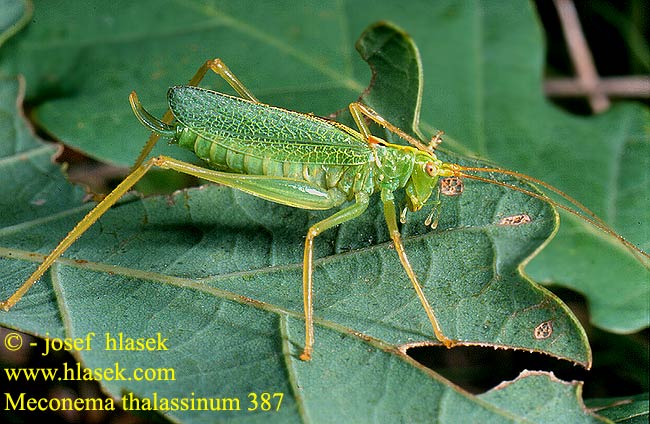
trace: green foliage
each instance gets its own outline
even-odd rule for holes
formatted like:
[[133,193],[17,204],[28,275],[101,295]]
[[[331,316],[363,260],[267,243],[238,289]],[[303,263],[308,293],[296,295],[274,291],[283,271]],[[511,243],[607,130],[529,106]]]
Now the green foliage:
[[[128,166],[137,155],[147,134],[132,116],[126,98],[133,88],[157,116],[163,114],[166,87],[186,81],[203,60],[219,55],[262,102],[326,116],[356,99],[372,78],[367,65],[353,52],[354,41],[368,24],[387,17],[407,30],[420,47],[422,67],[410,37],[390,26],[374,26],[358,44],[374,72],[365,100],[386,117],[412,133],[430,135],[439,127],[447,132],[446,144],[457,153],[478,155],[552,183],[587,204],[625,235],[647,249],[648,199],[637,194],[647,189],[649,111],[635,105],[623,105],[596,119],[576,119],[548,105],[539,91],[542,53],[539,30],[529,7],[518,2],[504,9],[454,2],[369,7],[311,4],[285,12],[268,5],[156,3],[157,14],[144,2],[74,3],[75,14],[84,18],[70,20],[70,4],[48,2],[35,5],[36,25],[29,26],[0,49],[0,73],[26,75],[27,99],[35,105],[35,120],[45,131],[98,159]],[[10,313],[0,315],[3,325],[40,335],[82,338],[91,331],[99,335],[100,347],[106,332],[149,338],[159,332],[169,340],[170,351],[133,353],[95,349],[76,355],[88,367],[174,367],[177,382],[104,382],[105,391],[118,398],[125,389],[143,397],[221,396],[246,398],[250,391],[284,392],[285,396],[280,414],[219,413],[220,419],[339,422],[418,420],[457,422],[459,417],[495,421],[544,420],[522,409],[522,402],[540,409],[542,393],[557,401],[558,415],[577,417],[572,421],[597,420],[582,407],[578,390],[545,375],[524,375],[516,383],[524,400],[505,389],[475,398],[408,358],[401,350],[409,344],[432,340],[431,328],[388,241],[381,209],[375,201],[366,215],[317,238],[315,280],[316,346],[312,363],[296,360],[304,339],[300,282],[303,237],[308,226],[328,215],[279,206],[224,188],[208,187],[143,200],[129,196],[90,229]],[[546,204],[495,186],[468,183],[463,196],[444,200],[439,230],[425,231],[422,214],[412,216],[403,229],[407,251],[447,334],[476,344],[536,350],[587,365],[592,360],[584,332],[571,312],[552,294],[521,275],[520,268],[554,230],[557,216]],[[49,160],[55,149],[39,144],[16,111],[17,81],[8,78],[1,83],[3,154],[0,163],[3,217],[0,232],[1,295],[6,298],[29,274],[42,253],[47,253],[89,209]],[[540,281],[566,285],[586,294],[591,303],[594,322],[612,330],[631,331],[648,326],[648,273],[628,252],[578,221],[563,219],[559,235],[526,269]],[[500,218],[524,211],[535,217],[531,224],[518,227],[495,226]],[[189,422],[213,421],[213,412],[170,412],[171,418]],[[535,327],[550,320],[554,326],[550,339],[535,339]],[[157,152],[188,159],[172,146],[162,144]],[[417,119],[422,69],[425,75],[419,129]],[[476,163],[450,153],[442,153],[446,161]],[[210,75],[205,86],[224,89],[221,81]]]
[[532,422],[555,423],[564,423],[593,422],[595,418],[586,414],[581,399],[581,383],[576,382],[568,383],[556,379],[553,374],[539,372],[523,371],[515,381],[506,382],[479,396],[481,398],[510,411],[516,416]]
[[602,416],[612,420],[617,423],[632,424],[642,424],[647,422],[650,417],[650,406],[648,393],[640,395],[622,398],[602,399],[594,399],[587,402],[588,406]]
[[[94,347],[77,355],[89,369],[120,367],[129,371],[139,367],[174,369],[176,382],[104,381],[104,387],[118,399],[124,389],[146,398],[169,398],[223,396],[246,399],[248,393],[261,390],[286,394],[281,412],[272,417],[280,422],[303,419],[325,420],[334,409],[342,412],[334,420],[362,421],[369,411],[365,406],[381,401],[382,416],[399,420],[416,414],[454,423],[456,408],[489,420],[511,420],[508,413],[463,392],[404,355],[398,348],[403,342],[430,339],[428,324],[387,242],[346,253],[327,252],[316,267],[317,293],[317,345],[313,360],[307,364],[297,359],[303,339],[299,285],[301,269],[299,249],[310,213],[282,207],[229,190],[214,187],[186,191],[168,199],[160,198],[124,202],[109,212],[68,251],[67,257],[52,267],[47,283],[41,282],[9,313],[1,315],[5,325],[40,335],[75,338],[97,335]],[[527,283],[505,264],[500,281],[492,274],[490,261],[502,262],[496,255],[506,244],[540,242],[550,229],[515,231],[501,236],[489,223],[464,230],[449,231],[441,238],[432,238],[432,233],[407,239],[417,271],[423,271],[422,257],[440,257],[425,284],[443,318],[445,301],[461,303],[447,311],[462,337],[475,335],[480,343],[507,346],[522,344],[582,362],[588,361],[584,339],[571,314],[549,293]],[[15,190],[2,198],[13,199],[2,206],[15,221],[3,224],[1,249],[3,281],[22,281],[33,268],[34,250],[47,251],[88,208],[65,209],[62,205],[79,204],[79,192],[66,183],[49,160],[53,148],[40,146],[13,111],[14,120],[6,122],[24,135],[7,147],[0,172]],[[169,351],[153,352],[106,351],[106,333],[117,339],[119,333],[134,338],[157,336],[168,339]],[[534,347],[532,333],[535,322],[552,319],[556,329],[553,337]],[[354,245],[358,226],[346,224],[330,242],[344,246]],[[2,106],[9,112],[14,107],[18,81],[4,80]],[[173,412],[169,415],[189,422],[210,420],[210,412]],[[439,302],[429,279],[448,282],[444,300]],[[464,244],[463,257],[442,254]],[[376,204],[368,219],[379,223],[381,212]],[[516,310],[507,312],[512,297],[518,298]],[[435,407],[444,397],[451,410]],[[3,298],[10,293],[12,285],[2,285]],[[385,387],[380,397],[371,388]],[[403,390],[406,380],[414,392]],[[214,205],[220,205],[220,214],[214,215]],[[508,294],[519,285],[519,294]]]
[[[549,105],[541,93],[542,36],[529,6],[501,3],[487,7],[469,2],[411,3],[408,8],[389,4],[340,9],[317,2],[282,11],[271,5],[254,5],[156,3],[157,14],[144,2],[115,2],[97,7],[91,2],[75,5],[74,15],[85,18],[70,20],[69,2],[48,2],[35,9],[39,25],[31,25],[3,48],[0,72],[9,75],[20,73],[27,77],[27,99],[36,102],[35,118],[48,133],[100,160],[129,166],[140,150],[146,131],[134,120],[125,100],[130,90],[137,89],[143,102],[158,116],[164,111],[166,88],[188,80],[202,60],[219,55],[263,102],[325,116],[354,101],[369,83],[369,70],[352,49],[358,35],[371,23],[388,17],[408,32],[418,44],[426,77],[423,89],[421,129],[429,137],[435,128],[446,130],[445,146],[459,153],[483,156],[505,167],[532,175],[552,184],[586,204],[624,236],[648,251],[650,197],[638,195],[649,190],[647,174],[650,164],[647,109],[631,104],[620,105],[601,117],[587,119],[573,117]],[[566,286],[584,294],[589,299],[593,322],[600,327],[621,332],[635,331],[648,325],[648,272],[623,249],[586,225],[566,217],[563,230],[526,270],[539,282]],[[157,151],[191,161],[191,156],[161,142]],[[393,96],[403,99],[413,92],[406,85],[386,85]],[[415,74],[402,63],[387,62],[386,67],[409,73],[412,82]],[[205,86],[224,89],[225,83],[211,76]],[[393,102],[392,109],[376,108],[389,118],[401,103]],[[619,305],[610,310],[612,299]],[[613,285],[612,278],[623,283]]]

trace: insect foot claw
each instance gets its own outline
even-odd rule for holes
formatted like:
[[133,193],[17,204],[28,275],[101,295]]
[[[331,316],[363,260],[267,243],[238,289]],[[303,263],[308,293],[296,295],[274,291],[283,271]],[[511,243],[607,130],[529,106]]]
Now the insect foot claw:
[[446,348],[450,349],[456,345],[458,344],[457,341],[451,339],[444,337],[446,338],[438,338],[438,339]]
[[304,352],[299,355],[299,359],[303,361],[310,361],[311,359],[311,352],[306,350]]

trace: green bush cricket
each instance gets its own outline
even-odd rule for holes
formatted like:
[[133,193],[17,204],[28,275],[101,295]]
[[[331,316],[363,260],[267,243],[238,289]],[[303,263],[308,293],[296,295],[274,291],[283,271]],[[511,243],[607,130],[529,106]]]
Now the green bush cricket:
[[[128,176],[86,215],[45,259],[21,287],[0,306],[8,312],[64,252],[80,236],[153,167],[171,169],[230,187],[278,203],[304,209],[325,210],[343,206],[339,211],[312,226],[306,236],[303,260],[303,291],[305,326],[305,345],[299,359],[311,360],[314,342],[312,291],[313,243],[316,236],[328,229],[355,218],[365,211],[373,194],[379,191],[390,236],[401,262],[431,323],[435,337],[448,348],[460,343],[445,336],[406,255],[398,226],[394,191],[404,189],[407,206],[399,213],[402,221],[408,211],[418,211],[427,203],[432,203],[432,210],[425,221],[426,225],[436,226],[440,194],[457,195],[463,191],[462,179],[467,178],[503,186],[551,203],[581,218],[616,238],[643,261],[650,256],[622,238],[579,202],[544,182],[517,172],[493,168],[467,167],[441,161],[434,152],[442,138],[438,134],[425,144],[391,124],[369,107],[357,101],[348,107],[359,131],[330,120],[263,104],[243,85],[219,58],[204,63],[187,85],[171,87],[168,92],[169,109],[161,121],[143,109],[134,91],[130,96],[130,102],[137,119],[153,132]],[[163,156],[146,159],[161,135],[190,150],[207,164],[207,168]],[[509,175],[543,187],[562,197],[577,209],[560,204],[541,193],[473,174],[477,172],[491,172]],[[196,87],[210,69],[221,76],[241,97],[236,97]],[[393,144],[371,134],[366,120],[372,121],[407,141],[409,145]],[[517,225],[531,219],[523,215],[507,225]],[[447,184],[438,185],[446,178]]]

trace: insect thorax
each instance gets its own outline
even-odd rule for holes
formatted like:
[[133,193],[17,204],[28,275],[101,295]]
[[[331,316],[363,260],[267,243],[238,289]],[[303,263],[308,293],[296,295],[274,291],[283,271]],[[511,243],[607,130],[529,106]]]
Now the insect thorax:
[[391,146],[377,146],[374,150],[375,159],[373,169],[374,178],[378,189],[386,189],[394,191],[405,186],[409,180],[411,176],[415,162],[416,150],[407,147],[403,148],[395,148]]
[[408,208],[412,211],[416,211],[423,207],[437,186],[438,176],[435,172],[432,176],[427,170],[427,166],[438,167],[442,163],[433,155],[408,146],[402,147],[391,147],[386,148],[384,154],[378,157],[381,164],[380,169],[381,175],[379,184],[381,188],[386,188],[392,191],[398,188],[404,188],[406,193],[406,200]]

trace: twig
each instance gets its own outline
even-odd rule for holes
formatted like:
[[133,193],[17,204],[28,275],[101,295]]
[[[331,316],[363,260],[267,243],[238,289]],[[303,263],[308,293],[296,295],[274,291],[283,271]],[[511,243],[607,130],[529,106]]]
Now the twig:
[[[597,82],[597,91],[611,97],[650,98],[650,77],[644,76],[624,76],[620,77],[601,77]],[[545,81],[544,86],[546,94],[552,97],[580,97],[588,95],[589,91],[584,86],[579,79],[573,78],[550,78]]]
[[574,4],[572,0],[554,0],[554,1],[566,39],[568,50],[576,71],[578,80],[583,89],[588,95],[588,100],[593,111],[597,113],[606,110],[610,104],[609,100],[602,91],[600,91],[599,77],[594,64],[593,59],[583,33]]

